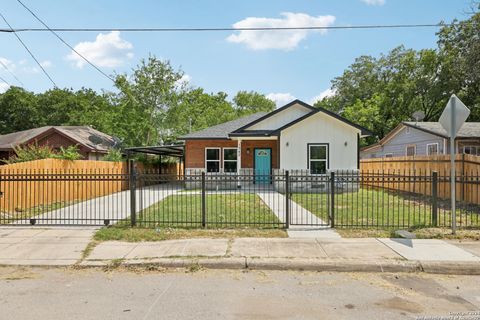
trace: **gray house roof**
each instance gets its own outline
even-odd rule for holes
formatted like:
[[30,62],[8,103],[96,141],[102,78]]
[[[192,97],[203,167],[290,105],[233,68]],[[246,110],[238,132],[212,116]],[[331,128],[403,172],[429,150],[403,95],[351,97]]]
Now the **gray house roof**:
[[258,119],[266,115],[266,112],[259,112],[234,120],[230,121],[220,124],[198,131],[191,133],[179,138],[180,139],[228,139],[230,133]]
[[[406,125],[441,137],[447,138],[447,134],[439,122],[402,122]],[[480,122],[466,122],[461,128],[456,138],[480,138]]]
[[48,133],[50,131],[56,131],[66,136],[81,145],[89,149],[101,152],[108,152],[108,150],[116,144],[115,139],[111,136],[87,126],[46,126],[37,128],[16,132],[0,136],[0,150],[9,150],[15,147],[29,142],[33,142],[36,138]]

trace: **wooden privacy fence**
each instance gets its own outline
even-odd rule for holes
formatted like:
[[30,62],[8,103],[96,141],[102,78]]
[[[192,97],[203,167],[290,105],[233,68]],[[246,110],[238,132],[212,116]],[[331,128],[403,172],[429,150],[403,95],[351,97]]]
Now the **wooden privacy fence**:
[[[364,185],[402,191],[416,194],[431,195],[434,182],[434,172],[438,173],[436,182],[438,197],[442,199],[450,199],[451,195],[450,178],[450,155],[435,155],[433,156],[400,157],[364,159],[360,161],[360,172],[371,178],[363,180]],[[456,155],[456,190],[457,200],[472,204],[480,205],[480,157],[471,155]],[[406,178],[412,183],[404,183]]]
[[19,213],[28,209],[57,203],[62,205],[68,203],[104,196],[128,189],[128,180],[124,177],[127,173],[128,165],[124,162],[77,160],[73,161],[54,159],[39,160],[0,166],[0,211],[6,213]]

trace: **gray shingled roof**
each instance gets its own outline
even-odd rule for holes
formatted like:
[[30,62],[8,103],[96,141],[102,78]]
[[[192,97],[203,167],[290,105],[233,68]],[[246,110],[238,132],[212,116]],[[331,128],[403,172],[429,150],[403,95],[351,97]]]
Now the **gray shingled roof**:
[[201,138],[210,139],[228,139],[230,133],[254,121],[267,114],[266,112],[259,112],[254,114],[234,120],[230,121],[220,124],[198,131],[191,133],[179,138],[180,139],[203,139]]
[[78,143],[90,149],[102,152],[106,152],[117,143],[115,139],[111,136],[87,126],[46,126],[44,127],[36,128],[12,133],[4,135],[0,135],[0,149],[11,149],[17,146],[25,143],[44,133],[49,130],[54,129],[62,133]]
[[[426,131],[443,137],[447,137],[447,134],[439,122],[402,122],[406,125]],[[466,122],[461,128],[456,138],[480,138],[480,122]]]

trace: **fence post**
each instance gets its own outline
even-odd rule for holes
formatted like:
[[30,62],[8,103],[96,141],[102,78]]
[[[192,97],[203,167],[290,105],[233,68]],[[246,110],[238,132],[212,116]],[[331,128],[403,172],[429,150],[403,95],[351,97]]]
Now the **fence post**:
[[438,172],[434,171],[433,173],[432,171],[432,187],[431,185],[432,193],[432,225],[436,227],[438,223]]
[[136,174],[137,176],[134,160],[129,160],[129,178],[130,200],[130,213],[131,225],[133,228],[136,224]]
[[285,195],[286,201],[285,205],[286,223],[286,229],[289,229],[290,225],[290,179],[289,172],[288,169],[285,173]]
[[206,226],[206,187],[205,176],[205,172],[202,172],[201,175],[201,205],[202,223],[202,227],[205,228]]
[[335,226],[335,211],[334,213],[335,207],[335,172],[332,171],[330,174],[330,224],[331,228],[334,228]]

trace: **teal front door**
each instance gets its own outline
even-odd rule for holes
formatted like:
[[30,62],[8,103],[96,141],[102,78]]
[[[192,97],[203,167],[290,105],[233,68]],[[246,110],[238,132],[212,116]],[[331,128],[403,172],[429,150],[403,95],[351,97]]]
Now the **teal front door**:
[[255,165],[255,183],[260,184],[266,184],[271,182],[270,173],[271,175],[271,149],[255,149],[254,155]]

